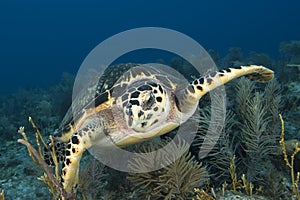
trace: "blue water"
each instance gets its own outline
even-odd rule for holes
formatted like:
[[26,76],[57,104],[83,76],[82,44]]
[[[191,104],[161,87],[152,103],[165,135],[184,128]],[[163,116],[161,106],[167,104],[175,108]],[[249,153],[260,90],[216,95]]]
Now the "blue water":
[[170,28],[181,32],[195,39],[207,49],[214,49],[224,56],[230,47],[241,47],[244,52],[254,51],[265,53],[274,58],[279,56],[278,49],[280,41],[300,40],[300,28],[299,24],[300,18],[300,1],[294,0],[285,1],[269,0],[262,0],[242,1],[238,0],[186,1],[140,1],[60,1],[56,0],[48,1],[29,0],[25,1],[8,0],[0,2],[0,64],[1,68],[0,87],[0,93],[10,93],[21,87],[32,87],[37,86],[46,87],[57,82],[60,78],[62,72],[76,73],[86,55],[100,42],[113,35],[125,30],[140,27],[150,26]]

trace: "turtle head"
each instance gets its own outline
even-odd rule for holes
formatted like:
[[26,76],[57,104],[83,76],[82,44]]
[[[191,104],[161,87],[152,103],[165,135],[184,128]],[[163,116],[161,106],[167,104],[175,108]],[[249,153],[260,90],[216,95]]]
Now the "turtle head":
[[167,118],[169,106],[168,105],[169,98],[166,91],[163,86],[159,84],[149,80],[150,81],[145,81],[139,82],[142,84],[135,84],[131,87],[128,88],[127,92],[123,95],[125,100],[123,103],[123,108],[124,114],[128,127],[132,129],[137,132],[146,132],[155,128],[166,120],[161,120]]

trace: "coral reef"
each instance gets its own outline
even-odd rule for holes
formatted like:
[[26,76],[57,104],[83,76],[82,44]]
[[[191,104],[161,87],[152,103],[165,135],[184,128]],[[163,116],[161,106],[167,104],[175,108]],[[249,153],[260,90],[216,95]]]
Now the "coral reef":
[[[60,182],[60,176],[61,178],[60,169],[56,157],[56,152],[52,151],[51,153],[53,160],[55,164],[55,174],[50,168],[44,160],[43,155],[42,146],[47,149],[47,145],[44,141],[40,133],[32,119],[29,116],[29,120],[35,130],[36,140],[36,146],[37,144],[38,151],[31,145],[26,134],[24,130],[24,127],[20,127],[18,131],[23,137],[25,139],[18,139],[18,142],[26,146],[28,151],[28,153],[31,158],[36,165],[41,165],[45,171],[44,175],[38,178],[41,181],[47,184],[52,195],[53,195],[53,199],[58,199],[75,200],[77,199],[74,195],[69,193],[65,191]],[[53,139],[50,141],[53,142]]]
[[[299,86],[299,75],[300,41],[282,42],[280,46],[281,59],[275,61],[265,54],[256,52],[244,53],[241,48],[232,48],[223,59],[214,49],[209,52],[219,66],[227,67],[231,65],[248,64],[254,63],[270,66],[275,70],[277,79],[264,86],[241,79],[226,85],[226,97],[217,97],[221,103],[227,102],[225,126],[220,133],[220,137],[214,148],[206,158],[200,159],[196,156],[203,141],[211,119],[210,95],[205,95],[199,105],[200,118],[195,119],[199,124],[199,130],[195,141],[190,149],[182,142],[174,143],[174,151],[184,152],[183,156],[176,161],[171,158],[172,164],[160,170],[148,173],[128,174],[109,169],[89,156],[83,159],[77,197],[70,198],[89,199],[138,199],[142,197],[152,199],[231,199],[235,198],[246,199],[299,199],[299,179],[300,163],[299,148],[296,144],[300,141],[300,134],[299,111],[300,107]],[[56,167],[49,167],[43,164],[39,146],[44,147],[40,139],[51,133],[58,125],[71,102],[72,84],[74,79],[72,75],[64,74],[60,82],[48,89],[36,88],[21,89],[16,93],[0,97],[0,136],[4,142],[0,149],[1,158],[0,169],[0,199],[16,199],[51,199],[59,198],[62,194],[60,183],[60,164]],[[20,125],[25,125],[28,133],[28,139],[19,140],[29,147],[28,152],[39,167],[35,167],[34,163],[28,156],[24,156],[24,146],[14,143],[19,134],[14,134]],[[184,73],[188,71],[186,77],[197,76],[190,64],[183,60],[176,58],[171,61],[173,67]],[[140,151],[148,152],[161,147],[166,143],[158,144],[154,142],[140,147]],[[138,159],[130,162],[134,168],[145,167]],[[36,125],[33,129],[27,119],[30,115],[36,120]],[[279,112],[283,114],[285,121],[285,125],[281,130]],[[28,132],[36,132],[36,127],[43,131],[37,136]],[[167,136],[174,136],[173,132]],[[41,181],[35,180],[39,176]]]
[[0,200],[5,200],[5,197],[3,189],[2,191],[1,191],[0,189]]
[[[154,171],[146,173],[139,173],[131,174],[128,178],[134,185],[134,186],[141,197],[145,197],[148,199],[158,199],[162,198],[167,199],[191,199],[194,193],[193,188],[200,186],[207,179],[208,175],[205,168],[201,165],[203,164],[196,162],[188,151],[189,145],[181,140],[177,145],[171,140],[172,151],[177,153],[182,156],[176,160],[173,158],[167,157],[168,153],[163,151],[163,154],[167,154],[158,156],[162,159],[168,159],[169,165],[161,169]],[[134,171],[142,169],[146,169],[152,166],[155,166],[155,158],[150,157],[146,152],[151,152],[165,145],[161,144],[159,145],[151,145],[143,148],[143,156],[131,161],[130,166]]]
[[104,169],[105,166],[99,161],[94,158],[93,158],[83,166],[80,173],[79,180],[78,192],[81,194],[83,200],[92,199],[99,199],[100,197],[103,185],[101,181],[102,181],[105,176]]
[[300,172],[297,172],[296,177],[295,176],[294,165],[295,157],[300,150],[300,148],[298,145],[298,143],[296,143],[294,151],[291,156],[289,161],[287,154],[286,146],[284,138],[284,122],[282,117],[280,114],[280,118],[282,125],[281,137],[280,144],[282,148],[282,152],[284,157],[284,161],[285,161],[290,170],[292,186],[293,192],[298,200],[300,200],[300,194],[298,184],[299,184],[299,180]]
[[[276,152],[278,152],[278,147],[280,136],[280,125],[279,114],[282,104],[281,89],[279,83],[275,80],[269,83],[263,88],[243,78],[230,85],[231,90],[235,90],[234,94],[228,93],[229,95],[233,95],[236,97],[228,96],[235,101],[228,104],[229,108],[226,114],[225,126],[220,134],[220,137],[215,147],[204,161],[209,167],[209,173],[212,174],[211,179],[214,183],[215,187],[221,187],[225,190],[230,190],[239,191],[250,195],[258,193],[273,197],[288,197],[288,189],[284,187],[281,180],[283,177],[278,176],[278,172],[275,166],[277,162],[281,159]],[[199,131],[197,134],[197,139],[194,145],[200,146],[202,141],[203,135],[207,130],[211,119],[211,110],[209,106],[201,109],[199,118],[197,119],[200,125]],[[278,181],[271,184],[265,180]],[[277,157],[273,163],[275,153]],[[270,179],[276,174],[276,178]]]
[[223,58],[223,61],[222,66],[226,67],[233,66],[240,66],[245,64],[244,59],[244,57],[241,48],[237,47],[233,47],[229,49],[229,53]]
[[283,56],[286,59],[287,63],[294,64],[300,64],[300,41],[293,41],[289,42],[282,42],[280,45],[280,52]]
[[259,53],[255,52],[251,51],[253,52],[250,52],[247,60],[247,64],[254,64],[259,65],[268,66],[270,67],[275,65],[275,61],[274,61],[267,55],[263,53]]
[[[236,88],[237,94],[237,106],[236,110],[241,118],[240,131],[240,141],[243,152],[248,156],[241,156],[243,163],[248,166],[246,174],[251,182],[258,182],[263,185],[265,176],[269,168],[270,164],[268,164],[269,156],[273,153],[278,140],[279,134],[277,130],[279,119],[275,117],[278,112],[280,102],[280,98],[278,84],[270,83],[265,89],[265,91],[261,92],[253,91],[254,89],[253,83],[245,79],[237,80]],[[243,88],[244,84],[248,89]]]

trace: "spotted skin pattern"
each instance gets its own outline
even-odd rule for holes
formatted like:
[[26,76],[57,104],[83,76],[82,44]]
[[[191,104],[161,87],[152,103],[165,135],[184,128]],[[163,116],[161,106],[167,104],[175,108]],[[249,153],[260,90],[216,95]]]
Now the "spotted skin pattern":
[[75,193],[78,183],[78,176],[80,159],[84,151],[96,144],[99,145],[108,146],[107,139],[116,145],[121,147],[140,142],[166,133],[174,129],[191,117],[195,111],[202,96],[215,88],[241,76],[245,76],[254,81],[265,82],[273,79],[274,75],[273,71],[262,66],[253,65],[227,69],[212,73],[186,84],[186,87],[179,91],[176,90],[178,86],[175,78],[170,75],[152,67],[145,68],[144,66],[133,65],[112,87],[108,88],[95,98],[91,104],[87,104],[82,110],[81,114],[76,117],[68,124],[64,126],[64,130],[56,135],[58,140],[65,141],[68,139],[65,152],[65,159],[62,168],[62,183],[67,192],[71,192]]
[[252,65],[247,66],[242,66],[235,68],[229,68],[225,70],[221,70],[217,72],[214,72],[210,74],[195,80],[191,83],[188,86],[185,90],[183,98],[180,103],[180,107],[182,112],[187,113],[193,113],[196,109],[195,105],[197,105],[200,98],[208,92],[219,86],[224,84],[234,79],[239,77],[244,76],[249,79],[256,82],[266,82],[272,80],[274,77],[274,72],[271,70],[262,66]]

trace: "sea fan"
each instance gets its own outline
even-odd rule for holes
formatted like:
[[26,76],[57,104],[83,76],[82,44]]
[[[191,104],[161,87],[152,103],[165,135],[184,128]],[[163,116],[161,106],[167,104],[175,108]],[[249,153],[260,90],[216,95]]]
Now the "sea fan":
[[[163,159],[167,159],[167,163],[171,163],[165,167],[158,170],[153,171],[146,173],[139,173],[131,174],[128,178],[134,185],[137,192],[139,196],[143,196],[149,199],[158,199],[163,197],[165,199],[191,199],[193,194],[193,188],[198,187],[207,179],[208,175],[204,166],[199,162],[195,161],[193,157],[188,150],[189,146],[186,142],[180,141],[177,145],[174,141],[170,141],[171,151],[181,155],[176,161],[175,158],[177,156],[171,157],[167,157],[167,152],[162,152],[159,158]],[[155,166],[155,159],[148,156],[147,152],[151,152],[163,146],[164,145],[151,145],[143,149],[144,154],[130,162],[131,169],[135,171],[141,169],[145,169],[150,166]],[[167,143],[163,142],[165,144]]]

